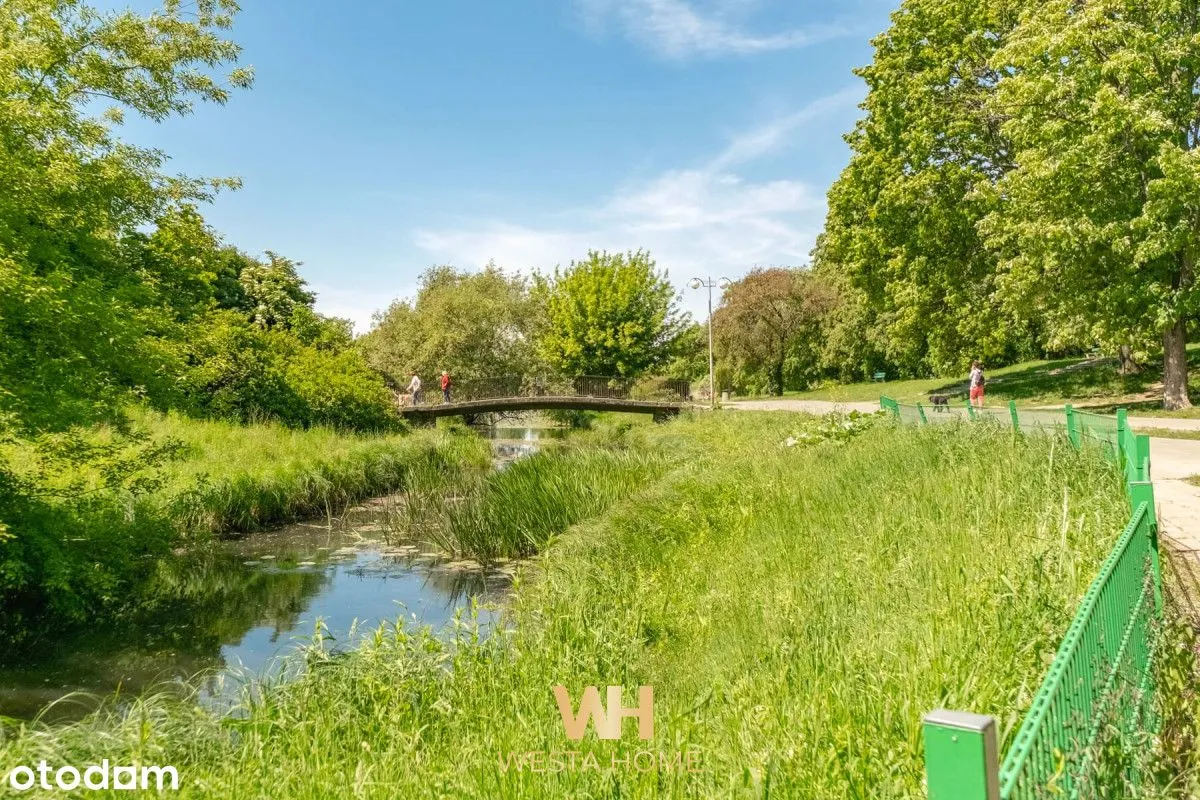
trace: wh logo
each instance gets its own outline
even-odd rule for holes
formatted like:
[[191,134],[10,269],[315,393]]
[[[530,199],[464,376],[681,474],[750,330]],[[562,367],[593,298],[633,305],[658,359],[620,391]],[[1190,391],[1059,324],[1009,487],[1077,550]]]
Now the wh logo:
[[568,738],[575,742],[583,739],[589,720],[593,719],[597,737],[603,740],[615,740],[620,738],[622,721],[626,717],[638,717],[638,737],[643,740],[653,739],[653,686],[640,686],[638,690],[638,705],[632,708],[622,707],[622,686],[607,686],[607,709],[601,705],[598,688],[592,685],[585,688],[577,715],[573,712],[571,699],[565,686],[556,685],[553,690]]

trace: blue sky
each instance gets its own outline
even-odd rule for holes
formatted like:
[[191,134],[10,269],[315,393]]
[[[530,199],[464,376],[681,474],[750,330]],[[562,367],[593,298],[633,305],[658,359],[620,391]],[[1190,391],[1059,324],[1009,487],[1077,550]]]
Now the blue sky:
[[128,139],[166,150],[176,173],[241,176],[245,188],[220,196],[204,214],[228,241],[253,254],[270,248],[304,263],[300,271],[318,293],[318,310],[353,319],[359,333],[366,331],[372,312],[415,292],[417,276],[432,263],[476,269],[491,259],[509,271],[549,270],[593,249],[649,249],[682,292],[684,307],[703,319],[705,298],[684,285],[696,273],[736,278],[757,264],[804,264],[822,223],[825,193],[849,157],[841,135],[852,127],[865,89],[850,70],[870,61],[869,39],[886,27],[893,0],[436,0],[332,4],[313,0],[247,0],[233,30],[256,74],[255,87],[222,107],[200,107],[193,116],[157,124],[132,119],[125,127]]

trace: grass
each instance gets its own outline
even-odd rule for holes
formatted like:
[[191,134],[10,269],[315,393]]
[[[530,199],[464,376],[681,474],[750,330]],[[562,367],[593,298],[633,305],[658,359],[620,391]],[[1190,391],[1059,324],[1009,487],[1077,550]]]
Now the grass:
[[459,503],[448,506],[443,538],[435,543],[454,553],[488,564],[498,558],[524,558],[543,551],[552,538],[579,521],[598,515],[618,501],[633,494],[641,486],[660,476],[667,466],[667,460],[654,453],[645,454],[626,449],[569,447],[552,449],[518,460],[503,470],[489,474]]
[[1182,439],[1185,440],[1200,440],[1200,430],[1180,430],[1154,427],[1136,426],[1135,433],[1147,435],[1153,438]]
[[[795,414],[706,414],[627,432],[632,447],[658,453],[678,466],[557,538],[518,583],[504,626],[487,639],[466,619],[444,639],[403,625],[383,627],[356,653],[336,657],[314,643],[305,676],[287,685],[248,690],[236,712],[224,717],[166,698],[154,698],[56,730],[10,727],[0,744],[0,764],[138,762],[178,767],[183,797],[724,797],[893,798],[923,796],[920,715],[938,706],[994,713],[1006,747],[1085,589],[1128,516],[1118,474],[1095,453],[1076,451],[1051,437],[1016,437],[991,425],[902,427],[879,421],[858,436],[811,435],[823,424]],[[627,723],[621,741],[567,740],[550,687],[566,685],[577,702],[584,685],[654,686],[654,740],[641,742]],[[668,754],[694,752],[702,771],[623,769],[621,760],[639,751]],[[564,767],[546,772],[517,767],[510,753],[556,752]],[[591,756],[602,769],[566,769],[570,752]]]
[[[196,419],[173,412],[165,414],[135,408],[131,412],[132,427],[156,442],[173,440],[183,445],[178,457],[157,467],[162,472],[156,489],[146,499],[147,513],[164,512],[182,534],[251,532],[318,515],[340,514],[346,506],[367,497],[388,493],[402,485],[406,472],[427,463],[434,469],[446,471],[465,465],[483,467],[489,463],[490,450],[477,436],[453,426],[398,435],[361,435],[320,427],[297,429],[270,422],[247,425]],[[84,492],[96,491],[102,481],[98,470],[86,465],[74,465],[69,474],[52,476],[50,483],[80,482]],[[8,458],[21,471],[21,453]],[[95,432],[94,439],[103,440],[109,435],[103,430]]]
[[[1115,359],[1064,359],[1031,361],[988,370],[987,397],[990,402],[1002,404],[1014,399],[1020,406],[1060,406],[1068,402],[1104,413],[1122,406],[1139,415],[1200,418],[1200,408],[1179,412],[1163,411],[1160,399],[1146,399],[1161,379],[1161,365],[1149,364],[1139,374],[1127,376],[1119,375]],[[965,376],[961,379],[931,378],[833,385],[811,391],[786,393],[788,398],[845,402],[876,401],[882,393],[902,402],[925,402],[930,394],[948,395],[955,401],[965,400],[969,391]],[[1189,347],[1190,364],[1192,372],[1190,390],[1193,402],[1200,406],[1200,343]]]

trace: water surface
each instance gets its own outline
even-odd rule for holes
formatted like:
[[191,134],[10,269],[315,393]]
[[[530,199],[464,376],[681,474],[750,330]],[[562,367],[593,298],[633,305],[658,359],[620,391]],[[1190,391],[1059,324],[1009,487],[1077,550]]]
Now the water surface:
[[[512,570],[502,567],[486,573],[454,563],[419,540],[419,532],[396,530],[395,498],[380,498],[351,510],[331,528],[324,520],[220,542],[163,562],[148,589],[145,607],[121,624],[74,632],[11,659],[0,658],[0,716],[73,720],[95,707],[99,696],[136,695],[152,690],[184,691],[199,683],[204,702],[225,702],[248,677],[266,675],[284,668],[283,659],[314,636],[319,621],[328,648],[353,647],[356,637],[397,619],[441,629],[459,612],[468,614],[473,601],[481,602],[480,623],[490,625],[508,589]],[[494,428],[484,432],[494,443],[498,465],[534,451],[540,438],[561,436],[560,429]]]

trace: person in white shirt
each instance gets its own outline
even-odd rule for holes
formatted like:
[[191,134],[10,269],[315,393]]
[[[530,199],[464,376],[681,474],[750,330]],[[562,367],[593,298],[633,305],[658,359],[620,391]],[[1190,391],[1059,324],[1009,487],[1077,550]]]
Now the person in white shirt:
[[414,372],[408,388],[411,395],[413,405],[417,405],[420,401],[421,389],[422,384],[418,374]]
[[972,362],[969,377],[969,397],[971,405],[977,408],[983,408],[986,379],[980,361],[976,360]]

